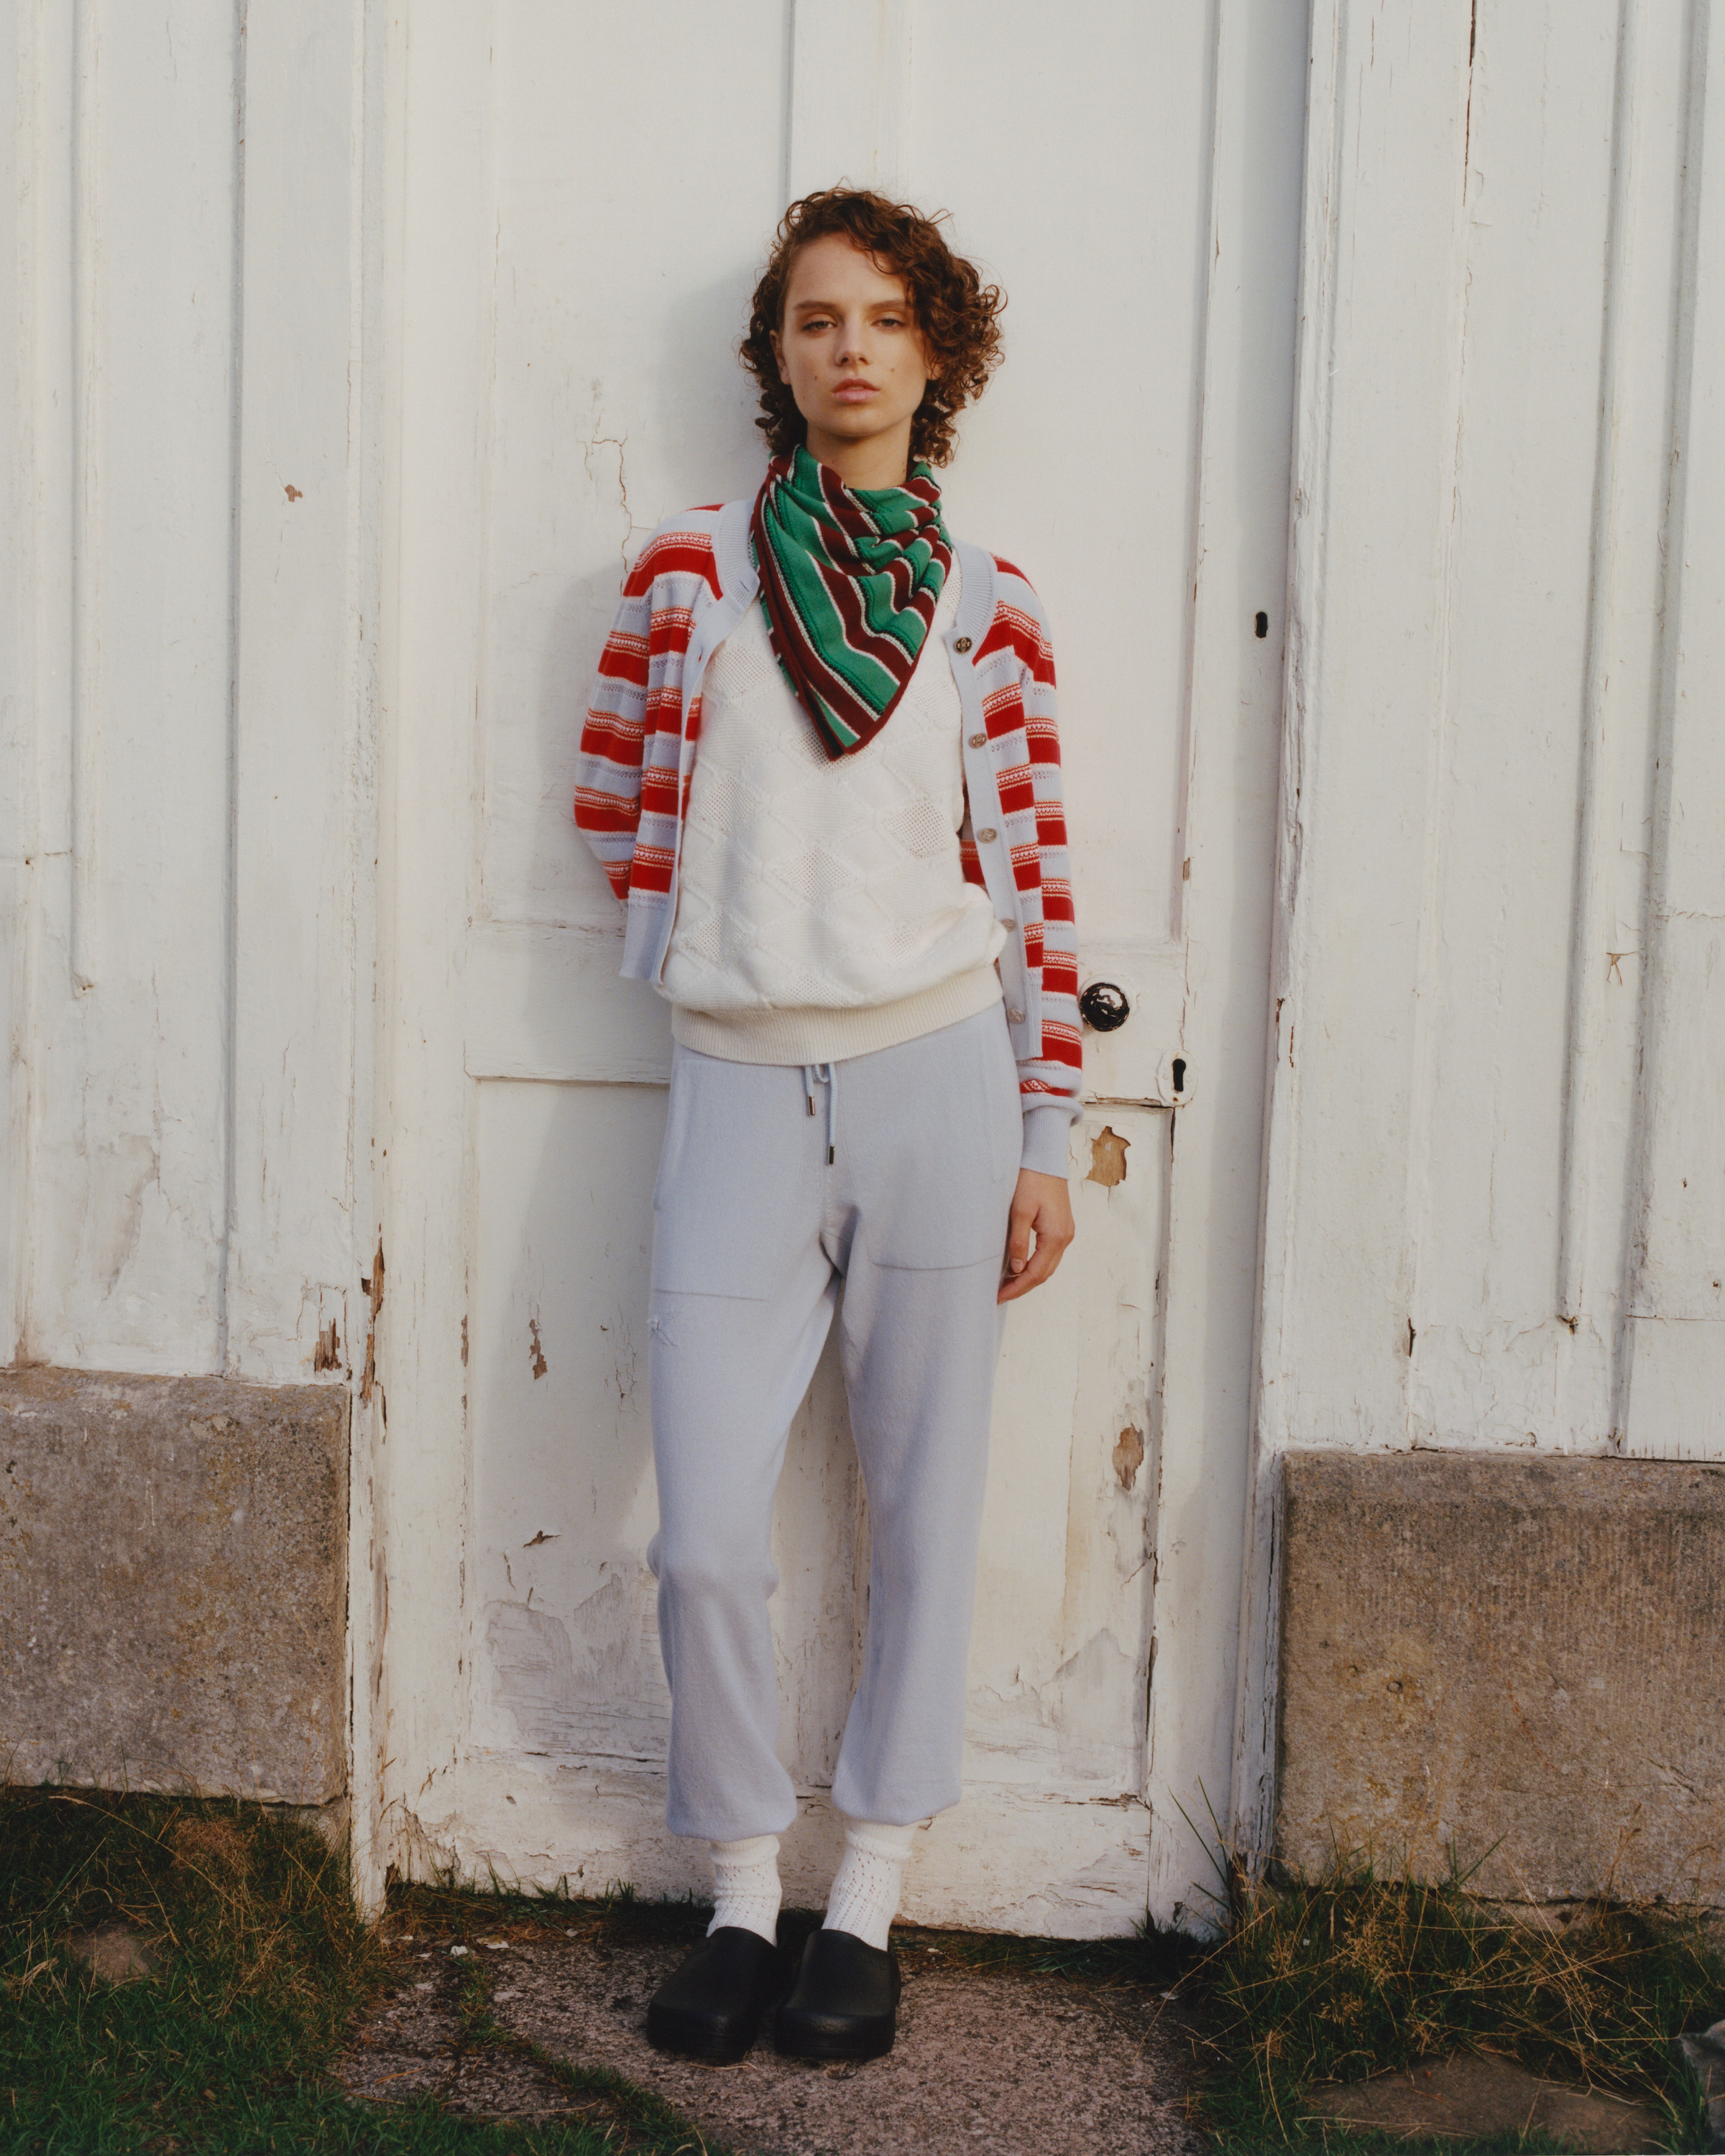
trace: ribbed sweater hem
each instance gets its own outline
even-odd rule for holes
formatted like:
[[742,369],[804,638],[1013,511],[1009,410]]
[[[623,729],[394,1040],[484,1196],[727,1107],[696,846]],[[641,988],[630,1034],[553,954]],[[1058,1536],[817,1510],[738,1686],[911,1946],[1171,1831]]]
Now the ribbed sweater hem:
[[891,1048],[971,1018],[1002,999],[1002,985],[993,966],[982,966],[916,993],[884,1004],[857,1009],[801,1008],[715,1013],[673,1007],[673,1037],[685,1047],[722,1060],[762,1065],[801,1065],[837,1061]]

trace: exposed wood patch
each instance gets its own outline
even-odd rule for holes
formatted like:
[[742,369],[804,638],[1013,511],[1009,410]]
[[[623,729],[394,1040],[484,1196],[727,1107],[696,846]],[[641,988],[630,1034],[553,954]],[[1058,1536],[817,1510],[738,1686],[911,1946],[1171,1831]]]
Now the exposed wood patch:
[[1117,1186],[1125,1180],[1127,1173],[1126,1155],[1132,1141],[1120,1136],[1110,1127],[1106,1127],[1091,1142],[1091,1164],[1086,1180],[1109,1188]]
[[326,1325],[320,1328],[314,1353],[313,1368],[316,1373],[340,1368],[341,1361],[338,1322],[332,1317]]
[[376,1322],[383,1301],[385,1271],[384,1251],[380,1235],[374,1258],[372,1273],[368,1276],[362,1276],[360,1285],[362,1291],[368,1296],[370,1321],[367,1328],[365,1358],[360,1389],[361,1402],[369,1404],[376,1378]]

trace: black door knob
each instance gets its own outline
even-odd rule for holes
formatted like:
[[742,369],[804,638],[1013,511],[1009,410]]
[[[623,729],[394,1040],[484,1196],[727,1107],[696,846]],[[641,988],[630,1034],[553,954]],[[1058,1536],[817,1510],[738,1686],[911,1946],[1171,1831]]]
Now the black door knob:
[[1079,998],[1079,1009],[1085,1022],[1097,1032],[1110,1032],[1123,1024],[1130,1014],[1130,1006],[1125,993],[1116,985],[1105,982],[1095,982],[1085,987]]

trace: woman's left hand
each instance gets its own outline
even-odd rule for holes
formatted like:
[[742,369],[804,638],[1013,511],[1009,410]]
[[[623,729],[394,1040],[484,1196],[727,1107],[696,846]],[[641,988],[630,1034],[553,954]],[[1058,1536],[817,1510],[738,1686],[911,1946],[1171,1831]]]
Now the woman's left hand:
[[1076,1232],[1067,1179],[1025,1168],[1019,1171],[1010,1210],[1004,1273],[996,1301],[1000,1304],[1023,1296],[1045,1281],[1055,1269]]

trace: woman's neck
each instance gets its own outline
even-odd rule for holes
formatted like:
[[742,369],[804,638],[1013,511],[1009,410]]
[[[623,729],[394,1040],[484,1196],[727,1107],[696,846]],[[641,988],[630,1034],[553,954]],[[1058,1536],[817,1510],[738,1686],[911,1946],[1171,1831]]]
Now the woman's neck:
[[906,423],[861,440],[839,436],[812,425],[808,429],[807,448],[818,461],[835,473],[846,486],[860,489],[903,487],[909,472],[910,425]]

